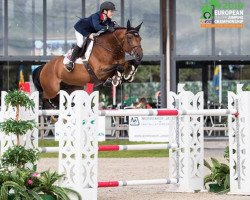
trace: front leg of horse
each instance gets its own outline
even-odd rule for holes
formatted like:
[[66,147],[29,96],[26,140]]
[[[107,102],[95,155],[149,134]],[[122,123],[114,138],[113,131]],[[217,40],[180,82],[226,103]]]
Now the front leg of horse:
[[124,71],[124,66],[122,65],[117,65],[115,74],[112,78],[112,83],[115,87],[122,84],[122,77],[125,70]]
[[111,84],[116,87],[116,86],[120,85],[124,82],[132,82],[134,80],[134,76],[137,70],[137,68],[139,64],[134,60],[128,60],[130,61],[126,61],[124,65],[117,65],[115,68],[115,72],[112,78],[106,80],[110,82],[110,86]]
[[120,84],[122,84],[122,75],[124,71],[124,66],[120,64],[116,64],[112,65],[109,69],[110,70],[106,70],[107,73],[108,71],[112,73],[112,75],[107,79],[106,80],[103,85],[107,87],[111,87],[112,85],[116,87],[117,86]]
[[122,76],[122,81],[125,82],[132,82],[134,79],[135,74],[140,63],[139,63],[135,60],[128,60],[130,61],[126,61],[124,65],[125,70]]

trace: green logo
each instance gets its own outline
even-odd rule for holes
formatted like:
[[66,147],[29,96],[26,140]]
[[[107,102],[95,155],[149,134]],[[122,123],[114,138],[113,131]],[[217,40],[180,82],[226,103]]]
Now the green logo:
[[218,27],[223,28],[243,28],[243,21],[244,17],[243,14],[244,4],[241,2],[231,2],[224,0],[209,0],[209,1],[203,4],[202,5],[201,9],[200,24],[202,28],[214,28]]
[[211,19],[210,20],[214,19],[214,9],[220,9],[221,7],[220,1],[218,0],[210,0],[210,2],[208,3],[204,3],[202,6],[201,15],[201,19],[207,20]]

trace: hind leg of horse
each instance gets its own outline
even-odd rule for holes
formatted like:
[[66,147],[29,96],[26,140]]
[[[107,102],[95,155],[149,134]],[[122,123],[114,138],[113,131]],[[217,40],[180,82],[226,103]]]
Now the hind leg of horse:
[[47,99],[51,99],[55,98],[58,94],[60,90],[60,82],[58,81],[59,82],[55,81],[50,81],[52,82],[45,84],[47,85],[43,85],[43,98]]

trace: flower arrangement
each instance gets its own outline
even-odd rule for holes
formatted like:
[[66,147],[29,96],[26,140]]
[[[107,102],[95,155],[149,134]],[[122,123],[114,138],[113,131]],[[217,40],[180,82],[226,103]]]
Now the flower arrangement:
[[16,112],[15,119],[9,119],[0,123],[0,128],[6,135],[12,134],[16,135],[16,144],[5,151],[0,160],[0,200],[9,200],[13,199],[28,200],[39,200],[44,199],[51,200],[55,199],[66,200],[70,200],[69,193],[71,193],[81,199],[80,195],[75,191],[68,188],[57,186],[56,183],[64,175],[60,175],[56,172],[44,171],[40,173],[36,171],[36,167],[35,163],[39,160],[39,151],[36,149],[27,149],[21,145],[20,136],[26,134],[27,131],[32,130],[36,125],[35,121],[31,120],[23,121],[19,119],[20,111],[20,107],[24,107],[26,109],[33,109],[35,105],[33,101],[22,91],[11,91],[5,97],[5,102],[7,107],[12,106],[16,108]]

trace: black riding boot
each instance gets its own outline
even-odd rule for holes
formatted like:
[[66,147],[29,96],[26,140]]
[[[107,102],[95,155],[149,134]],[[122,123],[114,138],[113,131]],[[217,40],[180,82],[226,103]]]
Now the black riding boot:
[[81,49],[79,46],[75,45],[71,56],[70,61],[69,63],[65,65],[67,70],[70,72],[74,69],[74,63],[78,57],[78,55]]

